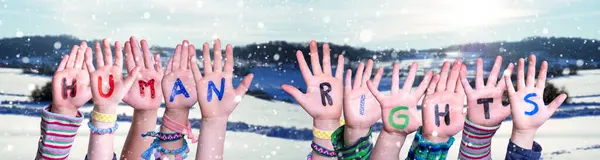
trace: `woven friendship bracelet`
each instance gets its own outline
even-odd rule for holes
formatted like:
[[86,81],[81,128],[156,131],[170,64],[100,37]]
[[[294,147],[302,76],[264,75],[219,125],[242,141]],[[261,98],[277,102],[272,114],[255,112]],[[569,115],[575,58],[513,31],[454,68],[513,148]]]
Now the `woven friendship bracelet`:
[[349,159],[347,160],[354,159],[366,159],[370,158],[371,152],[372,152],[373,144],[371,140],[372,130],[370,129],[368,133],[364,136],[358,139],[356,143],[352,144],[344,144],[344,134],[345,126],[343,125],[338,128],[332,135],[332,142],[334,149],[337,153],[338,159],[344,160]]
[[198,141],[197,137],[193,134],[189,121],[187,121],[187,125],[184,125],[176,122],[172,120],[165,114],[163,117],[163,121],[162,122],[165,127],[176,132],[186,135],[188,135],[188,139],[192,139],[192,143],[196,143]]
[[318,154],[325,157],[337,157],[337,153],[334,151],[328,149],[317,144],[313,141],[311,145],[312,151],[313,151]]
[[411,146],[408,154],[407,159],[446,159],[448,151],[451,146],[455,140],[454,137],[450,137],[448,141],[444,143],[445,142],[439,143],[433,143],[429,141],[428,141],[422,137],[422,126],[421,128],[420,126],[415,135],[415,137]]
[[111,134],[115,132],[118,128],[118,123],[114,123],[115,125],[111,128],[98,128],[93,125],[91,121],[88,122],[88,127],[89,127],[92,134],[101,134],[99,135],[107,134]]
[[325,131],[315,128],[313,128],[313,136],[319,138],[319,139],[323,139],[327,140],[331,139],[331,135],[332,135],[334,131]]
[[94,111],[93,111],[91,116],[93,120],[99,121],[101,122],[105,122],[109,123],[114,122],[117,120],[117,114],[107,114],[101,113]]
[[174,141],[182,139],[184,136],[183,134],[179,133],[171,133],[157,132],[152,131],[145,133],[140,136],[145,137],[156,137],[159,141],[163,142]]

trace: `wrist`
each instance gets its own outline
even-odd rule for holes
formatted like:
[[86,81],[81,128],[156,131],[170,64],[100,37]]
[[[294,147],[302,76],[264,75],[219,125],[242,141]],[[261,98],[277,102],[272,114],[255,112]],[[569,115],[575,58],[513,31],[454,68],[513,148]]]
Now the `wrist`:
[[114,105],[94,105],[93,111],[95,111],[99,113],[108,114],[116,114],[116,110],[117,106],[116,104]]
[[339,122],[340,120],[327,119],[323,119],[319,120],[320,119],[314,119],[313,122],[313,127],[318,129],[320,130],[329,131],[333,131],[337,129],[340,125]]
[[72,117],[76,117],[78,114],[77,107],[60,106],[54,103],[51,104],[50,112],[63,115]]
[[515,129],[513,128],[512,134],[510,140],[517,145],[522,148],[527,149],[532,149],[533,145],[533,140],[537,131],[537,129],[524,130],[522,129]]
[[451,137],[442,137],[440,136],[426,135],[424,133],[423,138],[426,140],[433,143],[443,143],[447,142],[450,138]]
[[143,115],[156,115],[158,110],[159,109],[134,109],[134,114]]

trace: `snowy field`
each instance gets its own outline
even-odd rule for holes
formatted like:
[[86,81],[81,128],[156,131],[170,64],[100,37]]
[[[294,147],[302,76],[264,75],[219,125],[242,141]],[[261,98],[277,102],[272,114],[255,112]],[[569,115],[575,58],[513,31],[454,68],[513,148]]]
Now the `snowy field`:
[[[600,117],[577,117],[564,119],[551,119],[539,129],[535,140],[543,146],[544,159],[594,159],[600,155],[600,128],[594,126],[600,121]],[[228,131],[226,138],[225,159],[303,159],[310,150],[310,141],[301,141],[269,137],[253,133]],[[270,126],[294,127],[302,129],[312,128],[312,120],[299,106],[287,103],[266,101],[249,96],[246,96],[230,118],[230,122],[244,122],[248,124]],[[39,131],[40,118],[21,115],[12,115],[0,114],[0,155],[14,159],[31,159],[35,156],[40,130]],[[31,90],[37,85],[43,85],[52,78],[34,75],[21,74],[20,69],[0,69],[0,101],[27,101]],[[580,75],[575,76],[550,79],[550,81],[559,87],[565,87],[572,96],[572,102],[600,102],[600,70],[591,70],[587,71],[580,71]],[[512,127],[512,122],[504,122],[502,126],[494,138],[492,145],[494,159],[503,159]],[[86,154],[89,135],[89,130],[86,125],[82,125],[80,129],[71,154],[71,159],[82,159]],[[130,124],[126,122],[120,122],[120,129],[116,132],[115,145],[115,152],[119,155]],[[456,159],[458,152],[460,139],[459,135],[449,154],[449,159]],[[405,157],[413,137],[410,134],[405,143],[400,157]],[[127,106],[118,106],[118,113],[132,115],[133,109]],[[190,113],[190,118],[200,118],[200,113],[196,105]],[[89,112],[92,107],[83,107],[82,111]],[[191,145],[192,157],[195,153],[195,145]],[[13,105],[7,104],[0,107],[9,107]],[[157,114],[162,115],[162,108]],[[376,142],[377,133],[373,137]],[[196,134],[199,129],[195,129]]]

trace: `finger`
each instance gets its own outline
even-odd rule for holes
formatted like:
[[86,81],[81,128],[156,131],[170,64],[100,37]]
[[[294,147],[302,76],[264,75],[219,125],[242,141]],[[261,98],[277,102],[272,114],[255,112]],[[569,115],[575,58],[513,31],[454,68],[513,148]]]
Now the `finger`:
[[116,40],[114,44],[115,48],[115,61],[114,63],[117,67],[122,68],[123,68],[123,52],[119,42],[117,41]]
[[104,61],[106,66],[110,66],[113,65],[112,55],[112,51],[111,50],[109,41],[107,39],[103,39],[102,41],[103,45],[104,49],[103,47],[104,53]]
[[484,88],[485,87],[484,80],[483,60],[480,58],[478,58],[476,64],[476,70],[475,83],[475,87],[478,89]]
[[383,73],[384,69],[380,67],[377,72],[374,78],[372,83],[376,86],[379,86],[380,81],[383,75]]
[[125,90],[129,90],[134,82],[136,80],[140,73],[140,69],[143,68],[140,66],[138,66],[133,69],[133,72],[130,72],[129,74],[124,81],[124,86]]
[[225,63],[224,72],[231,73],[233,73],[234,68],[234,64],[233,49],[231,45],[229,43],[226,47],[226,56]]
[[375,98],[380,102],[384,101],[384,96],[380,93],[378,89],[378,85],[376,85],[372,82],[371,81],[367,81],[367,86],[370,91]]
[[172,72],[173,66],[172,67],[173,63],[173,60],[171,56],[168,61],[166,71],[165,69],[165,74],[168,74]]
[[213,71],[216,72],[221,72],[223,71],[222,62],[222,58],[221,43],[220,39],[216,39],[218,40],[215,40],[213,50],[214,48],[214,64]]
[[133,70],[136,66],[136,64],[134,58],[134,54],[131,48],[131,43],[128,41],[126,41],[124,46],[125,54],[125,62],[127,69],[127,71],[129,71]]
[[83,69],[83,63],[85,55],[86,49],[88,48],[86,42],[84,41],[82,41],[80,45],[81,46],[76,55],[74,68],[79,69]]
[[498,75],[500,71],[502,64],[502,56],[497,56],[495,61],[494,66],[493,66],[487,81],[486,86],[493,87],[495,87],[497,83],[498,79]]
[[466,92],[466,94],[472,94],[473,90],[469,83],[467,79],[467,70],[466,65],[462,65],[460,75],[460,80],[464,89]]
[[522,58],[520,58],[518,62],[518,66],[517,83],[517,89],[520,90],[524,89],[525,88],[525,84],[524,67],[524,59]]
[[95,70],[93,63],[92,52],[91,48],[87,47],[85,54],[85,59],[86,67],[89,73],[90,72],[94,72]]
[[332,73],[331,65],[330,50],[329,46],[327,43],[323,45],[323,71],[325,75],[331,75]]
[[154,60],[155,64],[154,65],[154,69],[161,74],[163,73],[162,66],[162,64],[161,59],[159,54],[155,54],[154,56]]
[[95,56],[97,68],[98,66],[99,68],[103,67],[105,63],[104,62],[103,54],[102,51],[101,46],[99,42],[95,42]]
[[236,95],[241,96],[243,97],[248,90],[249,86],[250,87],[252,80],[254,76],[252,73],[251,73],[244,77],[244,78],[240,84],[236,89]]
[[362,80],[361,80],[364,70],[364,63],[362,62],[360,62],[357,69],[354,79],[353,88],[359,88],[361,86]]
[[68,59],[66,64],[65,69],[72,68],[76,67],[75,66],[75,61],[76,55],[78,52],[80,48],[78,45],[74,45],[68,57],[70,59]]
[[299,67],[299,68],[301,71],[303,77],[306,82],[308,80],[306,79],[312,76],[312,74],[306,62],[302,52],[299,49],[296,54],[297,59]]
[[548,64],[546,61],[543,61],[540,69],[536,86],[537,88],[544,89],[545,87],[546,80],[547,76]]
[[[315,76],[318,76],[322,74],[323,72],[321,68],[318,51],[318,47],[316,41],[312,40],[310,43],[309,47],[310,49],[310,55],[311,61],[312,71]],[[355,78],[356,80],[356,77]]]
[[[444,84],[439,82],[441,78],[442,77],[438,74],[435,74],[429,84],[429,88],[428,86],[426,93],[427,95],[431,95],[431,94],[435,93],[436,88],[437,88],[439,87],[435,85],[437,85]],[[437,91],[441,91],[443,90],[439,90]]]
[[458,82],[458,78],[460,71],[460,70],[462,66],[462,62],[458,59],[457,58],[453,64],[452,69],[449,76],[447,84],[447,91],[455,91],[456,87],[456,84],[460,82]]
[[551,114],[549,115],[552,115],[561,104],[566,100],[567,96],[568,95],[563,93],[561,94],[552,101],[548,106],[549,111]]
[[413,62],[410,67],[408,75],[403,85],[402,92],[406,93],[410,93],[411,90],[415,79],[416,73],[418,68],[418,64],[415,62]]
[[[511,76],[511,75],[513,71],[514,65],[511,63],[510,62],[508,66],[505,70],[503,74],[504,75],[506,75]],[[502,79],[500,79],[500,82],[499,82],[497,87],[501,90],[503,91],[507,89],[506,81]]]
[[284,90],[284,91],[293,97],[296,101],[300,103],[304,101],[303,94],[302,92],[295,87],[287,84],[285,84],[280,87]]
[[396,62],[393,66],[392,75],[391,89],[391,93],[397,93],[399,92],[400,84],[399,70],[399,66]]
[[373,62],[370,58],[367,62],[367,66],[364,73],[363,74],[362,78],[361,87],[364,86],[366,86],[366,82],[370,80],[372,74],[373,66]]
[[56,72],[58,72],[64,70],[67,62],[69,58],[69,55],[67,54],[65,54],[61,60],[56,70]]
[[210,51],[209,44],[204,42],[202,51],[203,53],[203,60],[204,74],[205,74],[213,72],[211,61],[210,55]]
[[463,86],[461,82],[460,81],[456,81],[455,87],[456,86],[454,91],[455,93],[459,93],[464,95],[465,93],[464,87]]
[[504,80],[506,84],[506,85],[509,95],[511,95],[516,92],[513,86],[512,79],[511,81],[511,76],[506,74],[504,74]]
[[[412,93],[413,97],[419,97],[419,100],[422,95],[423,95],[426,90],[432,79],[432,77],[433,73],[431,71],[427,72],[424,78],[419,85],[415,91],[415,92]],[[435,87],[431,89],[434,90],[435,88]]]
[[444,62],[442,66],[442,69],[439,75],[440,75],[439,82],[437,82],[441,84],[437,84],[437,86],[436,90],[438,91],[442,91],[446,90],[446,84],[450,68],[450,62]]
[[174,71],[179,69],[181,65],[181,54],[183,47],[181,44],[178,44],[176,47],[175,52],[172,58],[173,58],[173,66],[172,70]]
[[[146,68],[147,69],[152,70],[156,70],[155,67],[152,56],[152,54],[149,49],[148,44],[146,40],[141,40],[141,45],[144,61],[144,65]],[[137,46],[137,43],[136,44]]]
[[[191,57],[191,63],[190,61],[191,67],[191,68],[194,78],[196,82],[200,81],[202,77],[201,73],[199,69],[197,60],[196,56],[192,56],[194,57]],[[193,45],[190,46],[193,48]]]
[[536,56],[532,54],[531,54],[529,58],[529,64],[527,73],[526,86],[529,87],[534,87],[535,80],[536,64]]
[[352,72],[351,69],[348,69],[346,72],[346,74],[344,82],[344,89],[345,93],[346,93],[352,90],[351,80],[351,76]]
[[186,70],[187,68],[188,70],[190,60],[189,57],[189,42],[186,40],[185,39],[182,43],[180,59],[180,69]]
[[336,78],[341,80],[343,74],[344,68],[344,56],[340,54],[338,57],[338,60],[336,70],[336,74],[335,76]]

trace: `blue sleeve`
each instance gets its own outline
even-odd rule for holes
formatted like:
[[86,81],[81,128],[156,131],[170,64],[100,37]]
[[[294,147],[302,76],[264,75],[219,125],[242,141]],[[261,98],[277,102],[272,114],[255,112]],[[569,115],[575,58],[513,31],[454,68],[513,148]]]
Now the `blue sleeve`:
[[509,141],[505,159],[508,160],[538,160],[541,158],[541,154],[542,148],[538,143],[534,141],[533,144],[532,149],[526,149],[522,148],[515,144],[511,141]]

